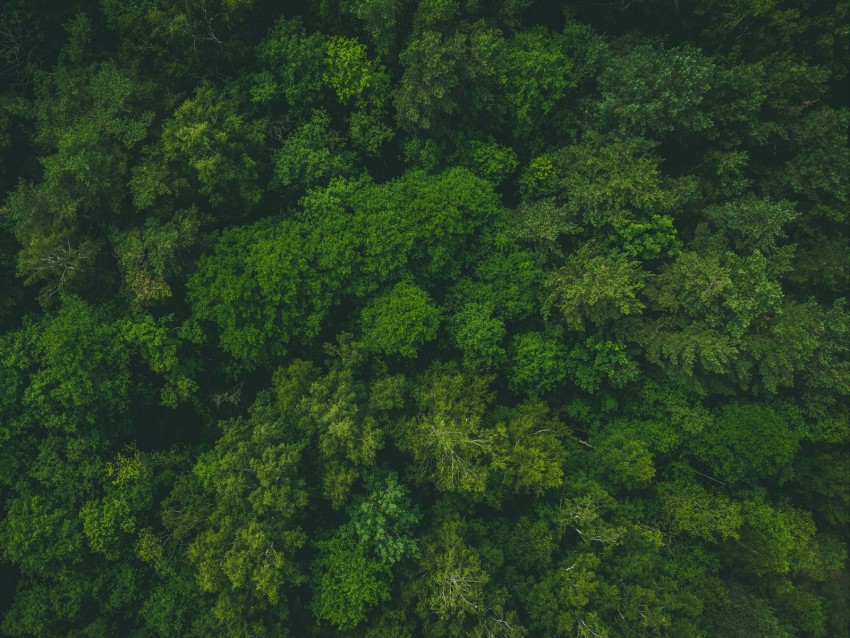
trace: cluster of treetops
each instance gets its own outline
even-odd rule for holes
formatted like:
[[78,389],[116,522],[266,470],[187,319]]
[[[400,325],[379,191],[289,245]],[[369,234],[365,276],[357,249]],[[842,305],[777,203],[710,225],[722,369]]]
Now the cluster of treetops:
[[848,12],[848,0],[577,0],[324,0],[284,3],[267,0],[4,0],[0,6],[0,602],[2,636],[105,638],[267,637],[450,638],[835,637],[847,635],[850,616],[847,546],[850,521],[848,315]]

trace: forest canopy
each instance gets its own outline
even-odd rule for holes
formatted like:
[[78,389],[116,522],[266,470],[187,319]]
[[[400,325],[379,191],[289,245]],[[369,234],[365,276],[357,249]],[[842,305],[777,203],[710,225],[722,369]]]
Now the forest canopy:
[[846,0],[573,0],[321,0],[281,3],[268,0],[1,0],[0,25],[0,637],[175,638],[207,637],[498,638],[827,638],[850,635],[850,146],[850,3]]

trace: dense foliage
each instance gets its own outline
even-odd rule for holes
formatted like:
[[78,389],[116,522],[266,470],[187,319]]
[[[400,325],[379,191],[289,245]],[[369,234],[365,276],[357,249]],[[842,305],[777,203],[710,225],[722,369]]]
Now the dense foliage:
[[848,60],[848,0],[575,0],[320,0],[285,4],[264,0],[3,0],[0,11],[0,635],[38,637],[535,637],[621,638],[650,636],[779,638],[847,636],[850,622],[850,420]]

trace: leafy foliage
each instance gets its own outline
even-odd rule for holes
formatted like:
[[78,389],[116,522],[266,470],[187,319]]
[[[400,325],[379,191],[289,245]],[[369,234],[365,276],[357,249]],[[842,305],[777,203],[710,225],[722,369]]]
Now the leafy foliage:
[[850,326],[848,14],[846,1],[725,0],[575,2],[564,8],[538,0],[317,0],[280,6],[259,0],[5,1],[0,6],[0,628],[2,636],[256,637],[344,635],[368,638],[679,637],[825,638],[850,632],[848,597]]

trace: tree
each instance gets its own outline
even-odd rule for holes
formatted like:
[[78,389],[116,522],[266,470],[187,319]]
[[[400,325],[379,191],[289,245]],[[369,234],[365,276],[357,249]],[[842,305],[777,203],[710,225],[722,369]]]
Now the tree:
[[460,624],[470,617],[482,616],[485,611],[485,587],[490,579],[488,574],[482,569],[480,555],[475,549],[468,546],[463,537],[463,522],[459,520],[448,520],[435,528],[424,545],[423,567],[426,571],[418,597],[420,613],[435,614],[437,618],[436,628],[449,626],[455,630],[447,635],[458,635],[460,628],[455,623]]
[[361,315],[365,341],[379,351],[390,355],[397,354],[407,357],[415,357],[419,348],[425,343],[436,338],[441,314],[424,290],[410,283],[401,282],[376,299],[364,309]]
[[301,20],[280,18],[256,50],[262,69],[255,77],[251,93],[252,101],[262,104],[274,104],[282,100],[294,125],[299,125],[306,122],[313,110],[321,106],[324,86],[323,77],[324,70],[325,40],[321,34],[307,34]]
[[112,462],[103,460],[104,446],[93,445],[94,439],[81,437],[63,438],[54,434],[45,439],[27,472],[18,479],[16,496],[8,501],[8,511],[0,527],[4,559],[16,565],[21,574],[15,599],[3,622],[3,632],[18,636],[36,635],[59,636],[78,629],[93,633],[114,633],[132,619],[155,580],[150,569],[134,555],[134,541],[141,530],[156,524],[158,499],[182,461],[179,455],[168,453],[144,454],[134,450],[117,454]]
[[529,138],[537,143],[535,136],[559,127],[557,114],[564,108],[564,102],[577,85],[576,75],[564,36],[560,34],[554,35],[542,29],[522,31],[512,38],[504,53],[501,81],[504,85],[505,111],[511,114],[514,136],[520,139]]
[[[331,357],[328,374],[315,379],[309,386],[309,394],[302,399],[299,407],[304,410],[308,426],[314,430],[317,442],[319,466],[321,470],[323,494],[334,508],[340,508],[348,501],[354,484],[364,471],[373,466],[384,443],[384,435],[366,399],[368,388],[361,378],[369,370],[365,344],[351,340],[350,335],[341,335],[336,345],[325,346]],[[299,367],[292,366],[291,373],[300,373]]]
[[[271,635],[280,634],[288,614],[287,589],[302,583],[304,575],[296,560],[297,553],[307,540],[298,522],[307,501],[307,494],[298,470],[304,444],[296,439],[287,439],[284,425],[289,415],[279,413],[269,396],[264,396],[256,403],[249,418],[239,418],[223,424],[223,433],[215,447],[200,458],[193,470],[203,495],[212,504],[208,510],[201,509],[194,516],[201,520],[187,552],[188,559],[194,565],[199,589],[208,595],[206,604],[218,628],[226,635],[243,635],[248,632]],[[195,508],[195,504],[190,500],[182,507]]]
[[378,53],[385,56],[396,52],[397,48],[398,23],[404,14],[404,0],[343,0],[340,4],[343,10],[357,19],[362,25],[362,29],[369,36],[373,46]]
[[564,427],[548,415],[544,405],[536,402],[522,404],[513,409],[506,408],[486,410],[491,396],[486,390],[490,379],[459,370],[454,365],[437,363],[427,370],[412,391],[420,410],[419,415],[398,427],[396,436],[398,447],[412,455],[419,480],[430,480],[441,492],[463,494],[475,500],[484,500],[496,505],[513,494],[538,493],[561,486],[563,479],[562,465],[566,452],[560,440],[564,433]]
[[[414,173],[383,185],[372,185],[365,181],[333,181],[325,190],[312,193],[302,201],[304,207],[300,219],[264,220],[251,227],[240,227],[225,231],[209,255],[200,258],[198,269],[189,282],[189,295],[196,318],[214,322],[219,327],[221,347],[243,365],[252,366],[281,358],[290,342],[314,338],[324,325],[331,309],[347,298],[363,298],[410,272],[419,281],[432,283],[449,278],[461,265],[465,247],[487,221],[502,214],[490,184],[465,170],[457,169],[436,176]],[[433,311],[425,310],[420,341],[434,331]],[[408,304],[417,297],[405,296]],[[400,293],[414,289],[401,287]]]
[[186,269],[186,255],[197,244],[200,227],[200,216],[196,208],[178,211],[167,221],[149,217],[142,228],[133,229],[125,233],[116,232],[112,241],[128,294],[139,306],[146,306],[173,296],[173,283],[180,280]]
[[[291,332],[304,322],[305,316],[312,316],[314,325],[320,322],[327,309],[320,307],[310,309],[303,293],[307,279],[317,277],[309,265],[314,248],[305,238],[305,228],[297,223],[285,221],[275,225],[263,221],[254,227],[238,227],[225,232],[218,241],[210,254],[201,258],[196,272],[189,281],[189,298],[194,306],[194,315],[197,319],[214,321],[220,328],[220,347],[237,360],[255,365],[281,356],[292,337]],[[327,294],[336,291],[338,283],[331,281],[323,306],[332,301]],[[322,279],[313,279],[312,287],[322,289]],[[318,299],[314,297],[313,304],[317,305]]]
[[566,350],[558,340],[539,332],[529,332],[515,336],[511,347],[512,369],[509,383],[515,391],[535,396],[554,389],[563,381],[566,375]]
[[706,430],[690,446],[698,458],[710,467],[714,476],[727,483],[743,481],[761,482],[770,476],[775,476],[780,481],[787,477],[790,466],[798,445],[799,433],[793,411],[788,410],[781,414],[767,405],[727,404],[711,427]]
[[317,618],[330,622],[341,630],[352,629],[365,619],[366,609],[389,598],[389,588],[381,578],[384,574],[380,563],[363,555],[356,543],[349,537],[336,538],[319,542],[318,547],[320,554],[314,565],[317,583],[312,605]]
[[21,181],[8,198],[5,212],[11,217],[16,237],[22,246],[17,259],[18,273],[28,283],[43,282],[41,302],[55,301],[60,291],[97,289],[105,279],[93,263],[105,244],[92,226],[114,226],[122,216],[130,156],[147,136],[154,114],[145,108],[149,90],[131,74],[120,69],[112,61],[77,66],[58,66],[55,73],[38,75],[37,84],[38,97],[33,115],[35,119],[35,140],[41,153],[42,174],[39,181]]
[[489,472],[487,463],[493,443],[487,436],[482,421],[489,394],[487,390],[488,378],[468,378],[452,365],[435,365],[427,372],[414,391],[414,396],[421,410],[420,416],[402,425],[397,435],[400,448],[410,452],[415,460],[420,478],[432,480],[438,489],[449,492],[462,492],[481,496],[485,493]]
[[659,158],[651,153],[652,144],[641,137],[606,138],[590,132],[583,141],[534,158],[519,181],[525,199],[554,198],[556,203],[565,206],[565,221],[598,229],[612,229],[619,234],[631,223],[651,219],[651,214],[670,213],[689,197],[687,182],[677,183],[663,177],[659,165]]
[[[782,259],[775,259],[770,262],[758,251],[741,258],[728,250],[713,249],[703,252],[685,251],[661,271],[646,293],[652,309],[667,316],[658,320],[652,334],[644,333],[644,346],[651,360],[658,361],[660,357],[667,358],[690,375],[697,361],[705,371],[721,374],[733,373],[731,365],[741,350],[745,336],[761,328],[780,307],[783,292],[775,268],[782,268]],[[746,375],[744,366],[738,366],[739,374]]]
[[720,229],[729,235],[733,247],[745,255],[757,251],[767,255],[776,248],[776,240],[786,238],[782,227],[795,219],[798,215],[793,206],[788,202],[771,202],[770,200],[751,197],[741,201],[735,202],[731,201],[724,204],[706,209],[706,216]]
[[392,138],[393,132],[386,124],[387,115],[385,107],[388,100],[389,84],[389,77],[385,69],[378,63],[368,59],[366,47],[353,39],[337,37],[328,40],[326,58],[327,70],[323,79],[335,91],[338,101],[342,104],[353,102],[354,107],[350,117],[350,133],[353,143],[372,154],[376,154],[383,143]]
[[244,31],[253,0],[193,0],[177,5],[159,0],[147,0],[130,6],[115,0],[102,0],[99,4],[103,17],[111,28],[120,35],[122,52],[132,60],[150,60],[169,77],[182,78],[190,73],[195,74],[214,68],[227,68],[227,64],[245,45],[237,40],[240,29]]
[[492,304],[485,304],[472,302],[464,305],[450,320],[452,333],[457,346],[467,360],[475,364],[480,362],[484,366],[491,369],[499,365],[505,357],[505,348],[501,345],[506,334],[505,324],[501,319],[493,316],[494,312]]
[[401,559],[418,555],[417,544],[410,535],[410,528],[420,519],[420,514],[410,503],[407,490],[399,484],[394,473],[383,476],[372,474],[366,479],[367,493],[349,508],[350,521],[337,530],[331,539],[318,542],[319,556],[314,562],[314,588],[313,609],[318,618],[330,622],[342,630],[353,628],[364,620],[368,609],[390,597],[391,567]]
[[98,430],[110,422],[111,437],[126,434],[128,412],[131,405],[132,376],[130,366],[131,351],[123,344],[115,324],[108,322],[106,312],[90,306],[78,298],[67,298],[61,309],[54,317],[46,319],[41,325],[31,324],[21,331],[10,336],[7,362],[26,382],[21,384],[20,406],[26,410],[20,417],[31,427],[37,426],[56,431]]
[[566,358],[565,365],[570,378],[574,384],[586,392],[595,393],[605,384],[617,389],[626,387],[639,378],[639,367],[634,358],[634,350],[619,340],[615,341],[602,336],[591,335],[584,342],[576,344],[570,351]]
[[[195,92],[194,96],[181,104],[163,128],[161,158],[155,155],[150,161],[164,161],[172,164],[176,173],[186,175],[197,182],[197,189],[214,207],[239,205],[249,207],[258,203],[261,196],[258,183],[260,156],[263,140],[262,123],[248,119],[237,111],[238,103],[233,97],[217,92],[211,85],[202,85]],[[238,198],[232,197],[238,191]]]
[[645,276],[636,262],[629,260],[626,255],[616,253],[602,254],[595,243],[586,243],[566,259],[566,265],[549,275],[547,282],[549,293],[543,309],[548,314],[554,309],[558,310],[569,329],[580,330],[587,325],[601,326],[621,317],[640,313],[645,305],[637,295],[643,288]]
[[567,433],[566,427],[556,419],[552,418],[546,405],[538,401],[528,401],[510,409],[506,408],[497,409],[489,418],[494,427],[493,479],[491,488],[494,493],[489,499],[505,498],[517,494],[532,494],[538,496],[561,487],[564,481],[564,466],[569,454],[562,440]]
[[314,188],[324,186],[333,178],[350,176],[353,172],[354,154],[346,150],[344,141],[338,132],[332,129],[330,119],[326,112],[317,109],[308,121],[284,140],[280,149],[274,153],[275,176],[283,187],[297,187],[305,191]]
[[669,134],[675,131],[704,131],[712,126],[712,119],[701,106],[704,98],[713,82],[714,63],[692,47],[668,49],[643,44],[630,48],[623,56],[613,56],[606,69],[599,77],[600,90],[602,97],[599,108],[603,119],[608,125],[627,133],[655,137]]
[[426,30],[410,41],[399,57],[399,62],[405,69],[395,100],[395,105],[400,123],[404,126],[428,129],[436,125],[439,119],[452,115],[457,109],[457,99],[454,94],[461,81],[460,66],[464,56],[464,36],[458,33],[447,38],[434,31]]

